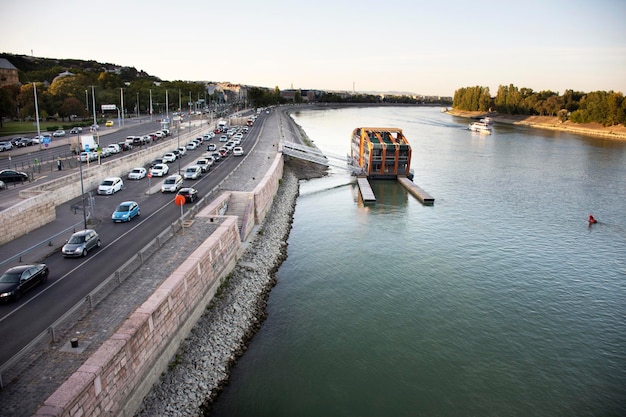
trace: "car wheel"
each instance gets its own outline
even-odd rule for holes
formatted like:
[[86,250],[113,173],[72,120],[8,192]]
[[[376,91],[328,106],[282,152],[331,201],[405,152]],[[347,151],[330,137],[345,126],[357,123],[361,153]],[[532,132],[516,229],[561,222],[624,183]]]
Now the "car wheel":
[[16,301],[17,301],[21,299],[22,295],[21,291],[18,288],[15,293],[13,298],[15,302]]
[[43,284],[47,281],[48,277],[48,275],[42,275],[41,280],[40,278],[40,283]]
[[87,250],[85,247],[82,252],[82,256],[85,257],[87,256]]
[[97,248],[101,247],[101,242],[98,238],[97,242],[96,247],[99,247]]

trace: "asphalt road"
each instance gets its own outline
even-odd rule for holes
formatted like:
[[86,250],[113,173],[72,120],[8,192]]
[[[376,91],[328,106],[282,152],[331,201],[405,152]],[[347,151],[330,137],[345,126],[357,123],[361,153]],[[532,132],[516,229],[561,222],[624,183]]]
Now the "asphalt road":
[[[17,302],[0,305],[0,333],[4,342],[0,345],[0,364],[4,363],[77,303],[83,299],[105,279],[180,216],[180,208],[174,204],[174,194],[162,194],[159,189],[162,178],[156,178],[133,181],[123,178],[125,187],[119,192],[110,196],[101,196],[94,194],[93,200],[96,229],[102,241],[102,247],[91,251],[86,258],[66,259],[57,251],[44,260],[50,269],[50,275],[47,283],[28,292]],[[185,180],[184,186],[191,186],[197,189],[200,199],[208,194],[240,163],[241,158],[230,155],[221,161],[210,171],[197,180]],[[141,215],[128,223],[112,223],[110,216],[119,202],[133,199],[140,204]],[[138,135],[152,132],[158,128],[157,122],[136,124],[132,129],[123,129],[100,138],[102,145],[119,142],[129,135]],[[249,149],[257,139],[265,118],[260,117],[241,142],[244,149]],[[57,215],[76,216],[74,208],[83,204],[78,198],[57,207]],[[199,148],[189,152],[182,158],[181,167],[191,164],[206,151],[206,143]],[[174,136],[169,138],[173,149],[179,144]],[[170,162],[170,173],[176,172],[178,165]],[[211,140],[219,144],[218,137]],[[55,152],[53,148],[42,152]],[[9,194],[3,194],[3,202]]]

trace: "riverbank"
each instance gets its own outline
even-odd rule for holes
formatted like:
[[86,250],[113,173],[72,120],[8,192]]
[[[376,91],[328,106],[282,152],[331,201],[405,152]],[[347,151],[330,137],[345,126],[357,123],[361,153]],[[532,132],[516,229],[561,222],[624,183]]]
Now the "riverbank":
[[287,238],[291,229],[293,215],[299,190],[298,177],[295,171],[286,166],[282,182],[269,213],[252,242],[220,291],[212,301],[187,338],[181,345],[167,372],[144,399],[137,416],[167,415],[172,416],[197,416],[210,408],[210,404],[228,381],[231,368],[244,351],[249,340],[259,329],[265,317],[265,307],[271,289],[276,283],[274,275],[286,256]]
[[525,126],[542,129],[552,130],[584,135],[600,137],[610,139],[626,141],[626,126],[620,125],[605,127],[598,123],[577,124],[569,121],[561,122],[558,117],[544,116],[510,115],[500,114],[493,112],[461,111],[461,110],[452,109],[445,112],[449,115],[471,119],[477,119],[489,116],[494,122]]

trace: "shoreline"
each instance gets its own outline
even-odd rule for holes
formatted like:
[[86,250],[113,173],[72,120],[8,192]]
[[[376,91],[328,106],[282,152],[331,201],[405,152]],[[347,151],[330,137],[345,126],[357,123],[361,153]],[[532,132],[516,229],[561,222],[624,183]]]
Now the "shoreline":
[[562,122],[555,116],[501,115],[495,112],[464,111],[453,109],[445,111],[448,115],[469,119],[478,119],[484,117],[490,117],[494,122],[513,125],[517,125],[541,129],[557,131],[616,140],[626,141],[626,126],[620,125],[605,127],[598,123],[577,124],[568,121]]

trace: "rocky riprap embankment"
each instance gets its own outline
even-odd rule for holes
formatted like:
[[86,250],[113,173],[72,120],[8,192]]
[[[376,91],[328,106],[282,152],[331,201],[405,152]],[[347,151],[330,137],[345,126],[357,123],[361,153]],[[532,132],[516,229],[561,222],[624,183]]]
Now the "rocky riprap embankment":
[[274,274],[286,256],[287,245],[286,241],[292,225],[292,218],[299,189],[297,173],[286,167],[282,182],[271,209],[253,241],[218,293],[185,341],[181,345],[168,370],[145,398],[136,416],[146,417],[163,416],[198,416],[207,408],[227,381],[231,367],[244,350],[248,341],[258,330],[265,316],[265,308],[269,293],[275,282]]

